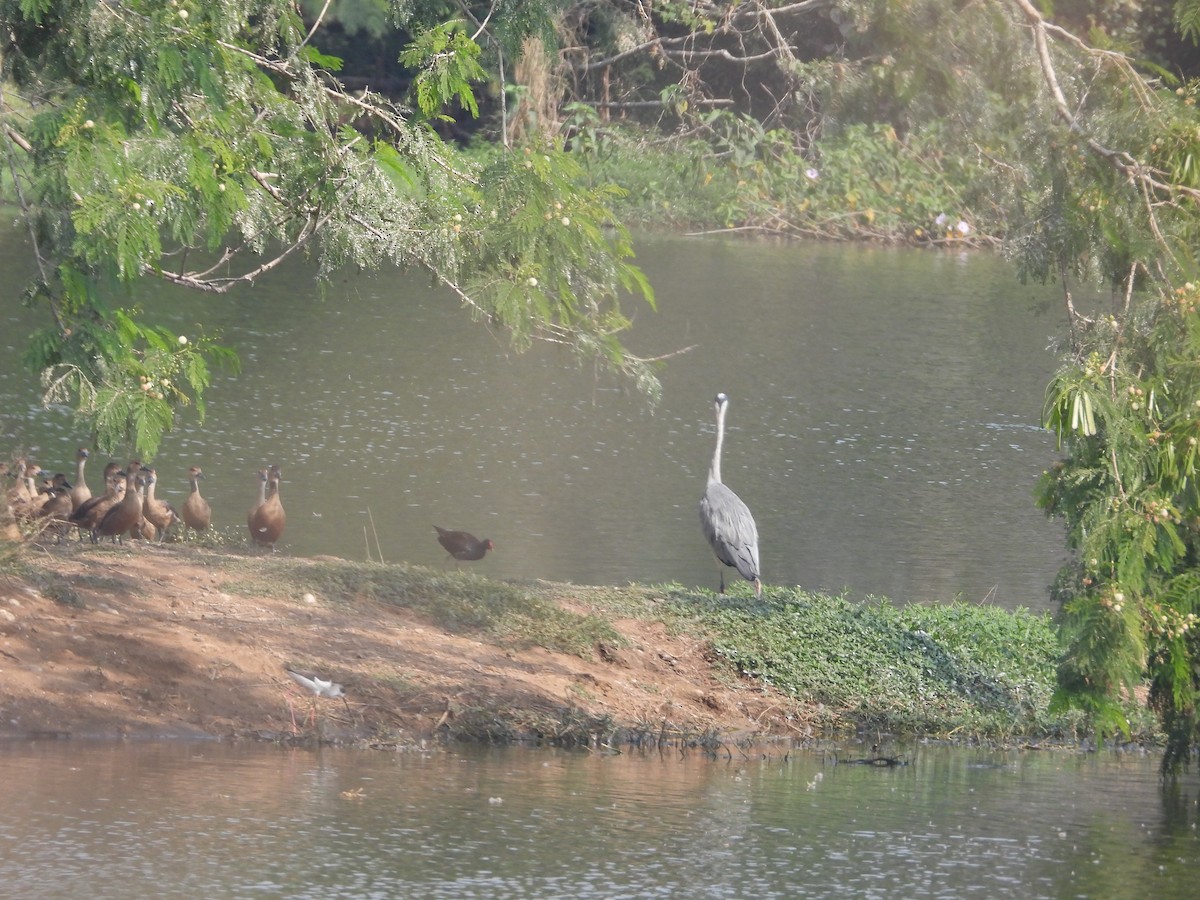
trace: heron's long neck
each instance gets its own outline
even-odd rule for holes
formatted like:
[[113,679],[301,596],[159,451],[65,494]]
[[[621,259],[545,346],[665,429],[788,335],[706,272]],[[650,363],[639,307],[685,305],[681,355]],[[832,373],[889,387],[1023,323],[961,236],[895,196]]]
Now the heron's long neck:
[[725,410],[722,406],[717,413],[717,437],[708,477],[709,482],[721,483],[721,475],[720,466],[724,433],[724,418]]

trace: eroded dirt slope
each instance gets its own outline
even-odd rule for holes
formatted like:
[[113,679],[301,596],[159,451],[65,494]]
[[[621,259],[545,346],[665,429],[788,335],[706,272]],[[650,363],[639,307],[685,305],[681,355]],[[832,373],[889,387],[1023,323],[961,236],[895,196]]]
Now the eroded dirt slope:
[[[512,650],[433,627],[396,608],[371,600],[323,597],[309,593],[287,598],[241,596],[224,589],[218,560],[186,547],[135,544],[128,550],[102,552],[57,547],[35,564],[53,571],[54,599],[37,587],[45,579],[0,576],[0,735],[321,738],[387,743],[425,739],[440,733],[510,736],[515,732],[554,733],[554,723],[609,719],[619,727],[681,734],[719,733],[723,737],[807,734],[807,711],[776,694],[714,674],[702,640],[668,633],[659,622],[615,621],[628,646],[599,648],[590,660],[539,649]],[[346,686],[347,700],[312,699],[287,678],[288,666],[323,673]],[[588,589],[562,585],[560,602],[574,609],[589,609]]]

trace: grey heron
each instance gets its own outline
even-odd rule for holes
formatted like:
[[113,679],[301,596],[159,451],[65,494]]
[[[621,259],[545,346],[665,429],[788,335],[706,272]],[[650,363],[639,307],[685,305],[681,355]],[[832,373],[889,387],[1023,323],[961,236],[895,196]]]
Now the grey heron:
[[705,491],[699,504],[699,514],[702,530],[710,545],[718,562],[721,593],[725,593],[724,566],[735,567],[741,576],[754,584],[756,598],[761,595],[757,529],[752,515],[745,503],[729,488],[722,483],[720,469],[725,417],[729,399],[725,393],[718,393],[714,400],[717,430],[716,442]]

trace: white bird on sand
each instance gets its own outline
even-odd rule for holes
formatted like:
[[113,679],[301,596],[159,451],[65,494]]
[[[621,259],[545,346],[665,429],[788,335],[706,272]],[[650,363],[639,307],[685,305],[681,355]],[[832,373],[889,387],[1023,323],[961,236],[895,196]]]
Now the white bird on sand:
[[[306,689],[313,695],[309,719],[312,724],[316,724],[316,710],[317,698],[321,697],[334,698],[341,698],[349,713],[349,704],[342,684],[334,682],[331,678],[323,678],[316,674],[304,674],[287,668],[287,673],[297,684]],[[298,733],[294,712],[289,698],[288,705],[292,723],[293,735]]]
[[324,679],[315,674],[307,675],[288,669],[289,676],[298,684],[306,688],[317,696],[333,698],[344,698],[346,695],[342,684],[334,682],[330,679]]

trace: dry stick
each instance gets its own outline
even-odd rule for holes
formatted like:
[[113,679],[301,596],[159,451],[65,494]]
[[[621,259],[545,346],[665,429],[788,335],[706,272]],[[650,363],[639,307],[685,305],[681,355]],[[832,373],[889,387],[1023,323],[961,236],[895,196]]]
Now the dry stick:
[[330,5],[331,0],[326,1],[307,35],[301,43],[301,48],[308,44],[321,24]]
[[368,505],[367,512],[371,527],[371,531],[375,538],[376,550],[380,564],[384,564],[384,560],[380,543],[370,507]]

